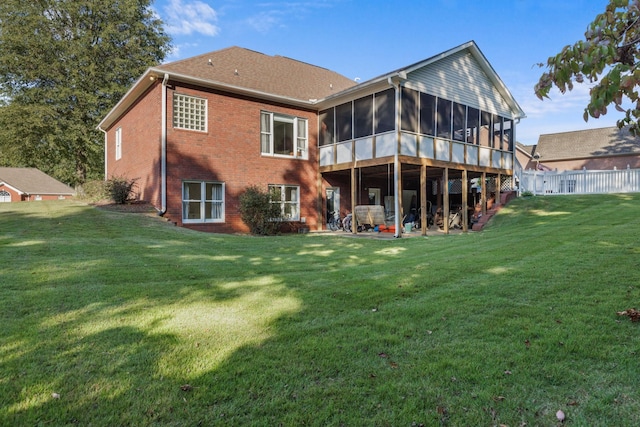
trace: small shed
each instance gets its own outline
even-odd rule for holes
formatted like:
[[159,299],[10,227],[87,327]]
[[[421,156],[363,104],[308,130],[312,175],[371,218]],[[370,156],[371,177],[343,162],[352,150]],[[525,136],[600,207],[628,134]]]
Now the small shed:
[[75,190],[69,186],[57,180],[36,168],[26,168],[0,167],[0,202],[36,201],[43,200],[54,200],[72,198],[75,194]]

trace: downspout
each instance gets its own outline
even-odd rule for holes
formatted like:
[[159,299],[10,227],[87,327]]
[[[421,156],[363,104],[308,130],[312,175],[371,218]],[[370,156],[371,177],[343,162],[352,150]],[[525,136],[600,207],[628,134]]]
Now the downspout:
[[395,90],[395,116],[396,142],[396,147],[394,157],[394,190],[395,194],[394,201],[394,211],[395,209],[394,222],[395,230],[394,237],[399,239],[402,235],[401,228],[402,223],[401,212],[401,189],[399,189],[399,148],[398,143],[400,139],[400,119],[399,121],[400,113],[400,86],[398,82],[394,82],[393,77],[389,77],[388,82]]
[[[517,184],[516,177],[516,164],[517,160],[516,155],[516,129],[522,118],[517,117],[514,121],[512,128],[511,140],[512,148],[512,183],[511,188],[516,190],[517,196],[520,196],[520,189]],[[522,177],[518,175],[518,179],[521,181]]]
[[159,216],[163,216],[167,210],[167,85],[169,78],[169,74],[165,72],[162,84],[162,90],[161,97],[162,95],[161,108],[161,208],[158,214]]
[[104,133],[104,180],[106,181],[108,178],[107,174],[108,169],[107,162],[108,164],[107,145],[108,142],[107,137],[107,131],[103,129],[100,127],[97,128]]

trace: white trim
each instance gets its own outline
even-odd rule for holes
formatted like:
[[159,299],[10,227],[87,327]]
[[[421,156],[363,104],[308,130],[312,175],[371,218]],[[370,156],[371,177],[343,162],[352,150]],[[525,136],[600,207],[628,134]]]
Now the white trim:
[[[283,221],[300,221],[301,215],[301,193],[299,185],[287,184],[268,184],[268,190],[271,195],[271,188],[279,188],[281,197],[280,201],[275,201],[271,200],[271,203],[279,205],[281,210],[281,217]],[[295,213],[296,215],[292,217],[285,217],[285,205],[295,205],[296,212]],[[296,199],[292,201],[286,201],[286,188],[292,188],[296,190]]]
[[[173,99],[172,124],[173,128],[182,130],[195,131],[204,133],[208,133],[208,98],[177,92],[173,92]],[[196,119],[188,120],[185,116],[192,116],[196,115]],[[184,116],[177,117],[176,112],[184,113]]]
[[122,157],[122,127],[118,127],[115,131],[115,160],[120,160]]
[[4,189],[3,189],[1,190],[0,191],[0,203],[5,203],[12,202],[12,196],[10,192],[9,192]]
[[20,195],[22,195],[26,193],[13,186],[4,181],[0,181],[0,186],[4,185],[4,186],[8,187],[19,194]]
[[[226,187],[224,182],[200,180],[182,180],[181,213],[182,221],[184,224],[209,223],[225,223],[225,212],[226,208],[225,203],[225,197]],[[200,217],[196,219],[189,219],[185,218],[185,203],[190,203],[188,202],[200,203]],[[195,199],[185,199],[185,184],[200,184],[201,197],[199,200]],[[220,203],[221,209],[221,214],[220,218],[216,218],[206,219],[206,202],[211,202]],[[221,193],[222,199],[220,200],[207,199],[206,188],[206,184],[221,185]]]
[[[301,117],[267,111],[262,110],[260,114],[260,152],[262,156],[269,157],[286,158],[308,160],[309,132],[309,123],[308,119]],[[291,141],[293,153],[292,155],[283,154],[275,152],[275,143],[274,139],[275,127],[276,122],[291,124],[293,133],[291,137]],[[305,122],[305,135],[301,137],[298,133],[301,122]],[[268,116],[269,124],[269,129],[265,131],[263,128],[263,118]],[[263,138],[267,136],[269,145],[268,151],[263,151]],[[300,147],[300,142],[304,142],[304,147]]]

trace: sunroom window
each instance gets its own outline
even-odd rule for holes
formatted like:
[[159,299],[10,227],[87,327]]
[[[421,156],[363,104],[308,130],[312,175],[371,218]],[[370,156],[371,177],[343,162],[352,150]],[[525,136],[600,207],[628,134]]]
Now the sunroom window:
[[437,136],[441,138],[447,139],[451,139],[451,124],[452,102],[448,100],[442,98],[438,98],[437,105],[437,113],[436,117],[437,127]]
[[271,202],[280,206],[281,216],[284,220],[293,221],[298,221],[300,218],[299,211],[300,213],[300,207],[299,186],[287,185],[273,185],[269,185],[269,191],[271,198]]
[[185,181],[183,184],[183,223],[208,222],[224,222],[224,183],[217,182],[195,181]]
[[294,157],[307,159],[308,155],[307,145],[308,137],[308,127],[306,119],[291,116],[268,112],[261,112],[261,153],[264,155]]

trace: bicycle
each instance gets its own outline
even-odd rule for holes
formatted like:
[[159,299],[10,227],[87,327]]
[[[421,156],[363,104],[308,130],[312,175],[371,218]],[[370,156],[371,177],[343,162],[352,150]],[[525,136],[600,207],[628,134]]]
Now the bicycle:
[[329,214],[328,222],[327,220],[327,226],[329,230],[333,231],[337,231],[343,228],[342,220],[341,219],[338,211],[334,211]]
[[[353,219],[353,215],[352,213],[348,213],[345,217],[342,222],[343,227],[342,227],[345,232],[350,232],[352,231]],[[357,227],[357,231],[365,231],[365,226],[361,225]]]

